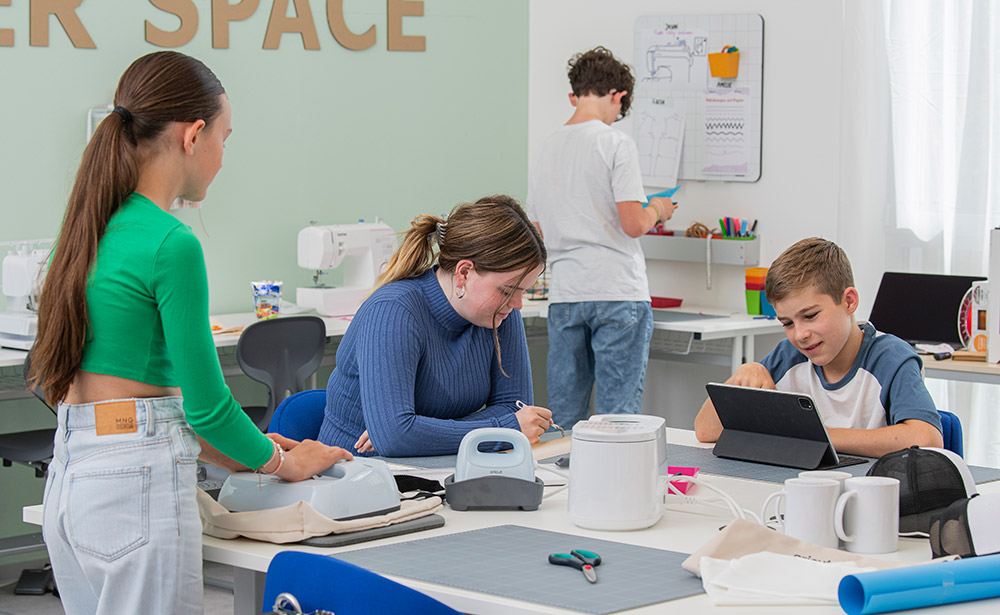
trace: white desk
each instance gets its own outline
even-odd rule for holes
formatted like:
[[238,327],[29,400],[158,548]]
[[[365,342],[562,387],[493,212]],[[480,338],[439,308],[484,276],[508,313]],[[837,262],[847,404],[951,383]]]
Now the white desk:
[[[741,313],[733,313],[715,308],[695,306],[687,306],[678,308],[654,309],[654,347],[656,331],[690,334],[692,340],[705,341],[732,339],[729,369],[733,373],[742,363],[753,361],[755,348],[754,339],[756,335],[782,333],[784,328],[777,320],[758,317]],[[533,316],[547,318],[548,301],[525,301],[522,317],[527,318]],[[669,320],[671,314],[701,314],[721,317],[689,320]],[[662,357],[682,360],[686,353],[680,352]]]
[[[361,548],[420,539],[504,524],[511,524],[687,553],[691,553],[715,535],[720,527],[730,521],[728,513],[714,507],[686,504],[670,504],[663,518],[654,526],[645,530],[624,532],[604,532],[578,528],[569,521],[566,511],[566,491],[544,500],[538,511],[479,511],[457,512],[447,507],[440,513],[447,520],[443,528],[346,547],[322,549],[297,545],[277,545],[244,539],[226,540],[203,536],[203,560],[234,566],[234,614],[259,612],[265,572],[273,556],[281,551],[292,550],[332,555]],[[565,615],[571,611],[398,577],[391,577],[439,600],[464,613],[491,615],[518,613],[545,615]],[[714,607],[705,594],[621,612],[626,615],[721,613],[733,615],[772,615],[778,610],[773,607]],[[767,495],[781,488],[776,484],[714,476],[708,478],[714,486],[724,489],[746,508],[758,512]],[[900,551],[894,554],[875,556],[886,560],[918,562],[930,559],[928,540],[900,538]],[[993,612],[1000,607],[1000,598],[985,602],[972,602],[948,606],[947,613],[974,613]],[[696,442],[690,430],[667,429],[670,443],[708,447]],[[817,615],[843,615],[839,607],[793,607],[787,613],[806,612]],[[41,524],[41,505],[24,507],[24,522]],[[980,486],[984,492],[1000,492],[1000,481]]]
[[992,364],[984,362],[964,361],[956,361],[949,359],[937,361],[930,355],[922,355],[925,378],[934,378],[968,382],[992,384],[1000,384],[1000,364]]
[[[657,310],[661,315],[680,312],[691,313],[719,314],[725,317],[700,320],[654,321],[654,337],[656,330],[677,333],[687,333],[695,340],[733,339],[730,360],[730,368],[732,372],[744,362],[753,360],[755,335],[782,332],[781,324],[774,320],[758,319],[742,314],[721,314],[717,309],[692,307]],[[0,401],[29,397],[28,393],[24,390],[21,369],[27,352],[18,350],[0,349]],[[215,346],[219,350],[224,376],[240,376],[242,372],[235,362],[232,351],[239,339],[240,333],[214,335]],[[323,317],[327,330],[328,346],[323,365],[332,365],[335,359],[336,344],[346,331],[350,322],[350,318],[334,317]],[[248,326],[257,320],[252,312],[215,315],[210,318],[224,327]],[[522,319],[547,318],[548,303],[544,301],[526,301],[521,311]],[[682,353],[668,356],[684,361]]]

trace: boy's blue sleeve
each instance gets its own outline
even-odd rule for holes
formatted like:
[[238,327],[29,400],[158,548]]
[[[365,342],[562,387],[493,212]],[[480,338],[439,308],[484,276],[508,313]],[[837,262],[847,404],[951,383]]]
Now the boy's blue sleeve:
[[940,416],[923,380],[921,372],[922,362],[915,353],[901,362],[887,383],[883,382],[881,394],[881,402],[887,413],[887,425],[894,425],[909,419],[917,419],[929,423],[942,432]]

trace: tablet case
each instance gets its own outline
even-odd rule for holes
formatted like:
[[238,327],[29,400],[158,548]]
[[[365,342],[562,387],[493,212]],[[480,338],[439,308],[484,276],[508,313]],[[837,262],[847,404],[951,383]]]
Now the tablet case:
[[713,450],[715,456],[755,462],[811,470],[837,465],[839,460],[812,399],[807,395],[764,389],[710,383],[705,386],[724,428]]

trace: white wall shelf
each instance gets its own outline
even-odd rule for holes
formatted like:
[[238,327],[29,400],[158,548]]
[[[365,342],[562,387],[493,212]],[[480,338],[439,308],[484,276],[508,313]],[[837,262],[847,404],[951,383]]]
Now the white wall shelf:
[[[692,238],[680,236],[645,235],[640,238],[640,243],[647,259],[667,260],[689,262],[706,262],[706,238]],[[736,265],[747,267],[758,266],[760,259],[760,241],[759,237],[740,239],[727,239],[717,238],[711,240],[711,264]]]

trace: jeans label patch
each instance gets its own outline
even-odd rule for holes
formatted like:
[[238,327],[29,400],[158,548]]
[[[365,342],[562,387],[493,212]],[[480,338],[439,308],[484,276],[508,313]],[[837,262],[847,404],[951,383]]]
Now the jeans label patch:
[[122,401],[118,402],[101,403],[94,405],[96,428],[96,435],[100,436],[104,435],[133,433],[137,432],[135,401]]

